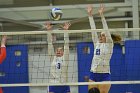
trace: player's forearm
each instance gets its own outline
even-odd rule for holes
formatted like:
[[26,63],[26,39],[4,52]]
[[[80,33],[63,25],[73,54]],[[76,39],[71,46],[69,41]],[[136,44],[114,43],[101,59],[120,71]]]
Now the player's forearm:
[[64,44],[68,44],[67,43],[69,44],[69,34],[68,33],[64,33]]
[[64,33],[64,52],[67,53],[69,52],[69,34],[68,33]]
[[[95,20],[94,22],[93,16],[89,16],[89,20],[91,29],[96,29]],[[96,31],[92,31],[92,40],[95,42],[99,41],[98,40],[98,36]]]
[[88,17],[89,19],[91,29],[96,29],[95,22],[93,18],[93,16],[90,16]]
[[111,36],[110,32],[106,29],[108,29],[108,26],[105,18],[103,14],[101,14],[102,26],[103,24],[103,29],[105,29],[105,31],[104,31],[106,35],[107,41],[109,41],[113,42]]
[[6,47],[5,44],[6,44],[7,36],[2,36],[1,45],[1,47]]
[[104,29],[108,29],[108,26],[105,18],[103,14],[100,15],[101,17],[103,28]]
[[52,40],[52,34],[50,33],[49,32],[47,37],[48,43],[48,52],[49,56],[55,55],[54,54],[54,48]]
[[69,59],[69,34],[68,33],[64,33],[64,55],[65,61],[68,61]]
[[48,43],[52,43],[52,33],[48,33],[47,37]]

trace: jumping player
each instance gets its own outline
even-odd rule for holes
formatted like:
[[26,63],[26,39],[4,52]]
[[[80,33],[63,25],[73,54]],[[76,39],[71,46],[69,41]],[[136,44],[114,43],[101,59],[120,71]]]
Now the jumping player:
[[[51,64],[50,73],[49,82],[52,83],[63,83],[67,82],[67,73],[68,69],[69,55],[69,35],[68,33],[64,33],[64,50],[63,47],[58,47],[55,52],[54,54],[54,50],[53,41],[52,37],[53,38],[51,33],[49,33],[47,37],[48,41],[48,52]],[[49,93],[70,93],[70,87],[68,86],[49,86]],[[71,24],[69,23],[65,23],[63,27],[64,30],[68,30]],[[50,31],[51,31],[52,25],[50,25],[49,22],[46,26],[47,30]]]
[[[103,27],[104,30],[105,28],[105,31],[101,32],[99,36],[99,39],[97,33],[98,32],[94,31],[92,33],[92,38],[94,45],[94,56],[92,60],[92,62],[90,76],[89,82],[98,82],[109,81],[111,80],[110,71],[110,61],[113,51],[114,42],[119,42],[121,41],[121,37],[118,35],[112,34],[112,36],[108,30],[107,31],[108,27],[108,26],[106,22],[105,18],[103,14],[104,7],[101,4],[101,8],[99,10],[99,14],[100,14]],[[89,90],[90,89],[94,87],[95,87],[99,88],[100,92],[103,93],[108,93],[110,89],[110,86],[112,85],[107,84],[109,85],[105,84],[107,85],[95,85],[89,86]],[[92,8],[90,5],[87,10],[89,17],[89,18],[91,29],[96,29],[95,23],[93,17]]]

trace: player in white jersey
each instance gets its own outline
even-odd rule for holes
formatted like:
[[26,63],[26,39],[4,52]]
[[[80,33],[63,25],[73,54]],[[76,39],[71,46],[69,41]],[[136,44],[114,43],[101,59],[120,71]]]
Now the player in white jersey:
[[[92,33],[92,38],[94,45],[94,56],[92,60],[91,71],[90,75],[90,79],[89,82],[96,82],[109,81],[111,80],[110,73],[110,61],[113,51],[114,42],[119,42],[121,41],[121,37],[118,35],[112,34],[112,36],[108,30],[107,31],[108,27],[108,26],[106,22],[105,18],[103,14],[104,7],[101,4],[101,8],[99,9],[99,13],[101,17],[102,25],[103,23],[103,29],[105,29],[105,31],[101,32],[100,37],[99,35],[99,39],[97,33],[98,32],[94,31]],[[99,88],[101,93],[108,93],[111,85],[99,85],[95,86],[96,85],[92,86],[89,86],[89,90],[90,89],[93,87],[97,87]],[[90,24],[91,28],[92,29],[96,29],[95,23],[92,15],[92,8],[93,7],[89,6],[87,12],[88,10]]]
[[[69,35],[68,33],[64,33],[64,50],[62,47],[58,47],[54,53],[53,38],[53,37],[51,33],[48,33],[47,39],[48,41],[48,53],[51,64],[50,72],[49,81],[51,83],[63,83],[67,82],[67,74],[68,70],[69,54]],[[70,93],[70,87],[68,86],[49,86],[49,93]],[[64,30],[68,30],[71,24],[69,23],[65,23],[63,27]],[[47,30],[50,30],[51,32],[52,25],[50,25],[49,22],[46,26]]]

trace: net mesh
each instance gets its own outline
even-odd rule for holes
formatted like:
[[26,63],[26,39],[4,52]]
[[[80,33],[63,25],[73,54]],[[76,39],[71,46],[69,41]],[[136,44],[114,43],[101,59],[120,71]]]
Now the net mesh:
[[[50,32],[44,31],[37,31],[15,32],[0,32],[0,35],[6,35],[8,36],[7,45],[7,56],[5,60],[1,65],[0,70],[0,80],[2,84],[1,85],[2,87],[23,86],[37,86],[35,87],[30,87],[30,93],[36,93],[40,91],[40,93],[46,93],[47,91],[47,86],[54,85],[71,85],[71,87],[72,93],[78,93],[78,89],[79,89],[79,93],[81,93],[82,88],[76,86],[79,86],[95,84],[115,84],[114,86],[112,85],[110,93],[117,93],[112,90],[116,90],[121,88],[117,86],[123,84],[125,88],[121,91],[117,92],[118,93],[137,93],[139,86],[140,71],[139,67],[140,65],[139,61],[140,57],[138,56],[140,49],[139,32],[140,28],[129,28],[125,29],[119,28],[121,29],[110,29],[108,30],[112,33],[121,35],[123,41],[119,44],[115,44],[113,52],[113,56],[112,56],[110,65],[111,67],[111,75],[112,81],[110,82],[106,82],[88,83],[91,64],[91,63],[93,56],[93,44],[91,36],[91,32],[95,30],[81,30],[59,31],[54,31]],[[48,45],[49,43],[47,37],[48,37],[48,33],[52,33],[54,50],[58,47],[63,47],[65,42],[64,38],[64,34],[67,33],[69,34],[69,51],[70,49],[69,56],[69,62],[67,66],[68,71],[66,72],[67,74],[67,82],[50,83],[51,67],[50,56],[54,56],[55,55],[50,55],[47,53],[51,50],[48,50]],[[106,30],[98,29],[95,31],[99,32],[104,31]],[[3,85],[5,84],[13,84],[11,85]],[[131,88],[133,84],[133,88],[131,90],[130,86]],[[41,87],[36,87],[39,86]],[[133,89],[136,88],[135,90]]]

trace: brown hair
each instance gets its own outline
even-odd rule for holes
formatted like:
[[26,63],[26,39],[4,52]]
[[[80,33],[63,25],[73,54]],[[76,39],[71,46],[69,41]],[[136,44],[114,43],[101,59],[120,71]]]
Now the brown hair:
[[122,39],[120,35],[116,34],[111,34],[112,39],[114,43],[120,43]]
[[100,93],[100,90],[98,88],[94,87],[94,88],[89,89],[88,93]]

